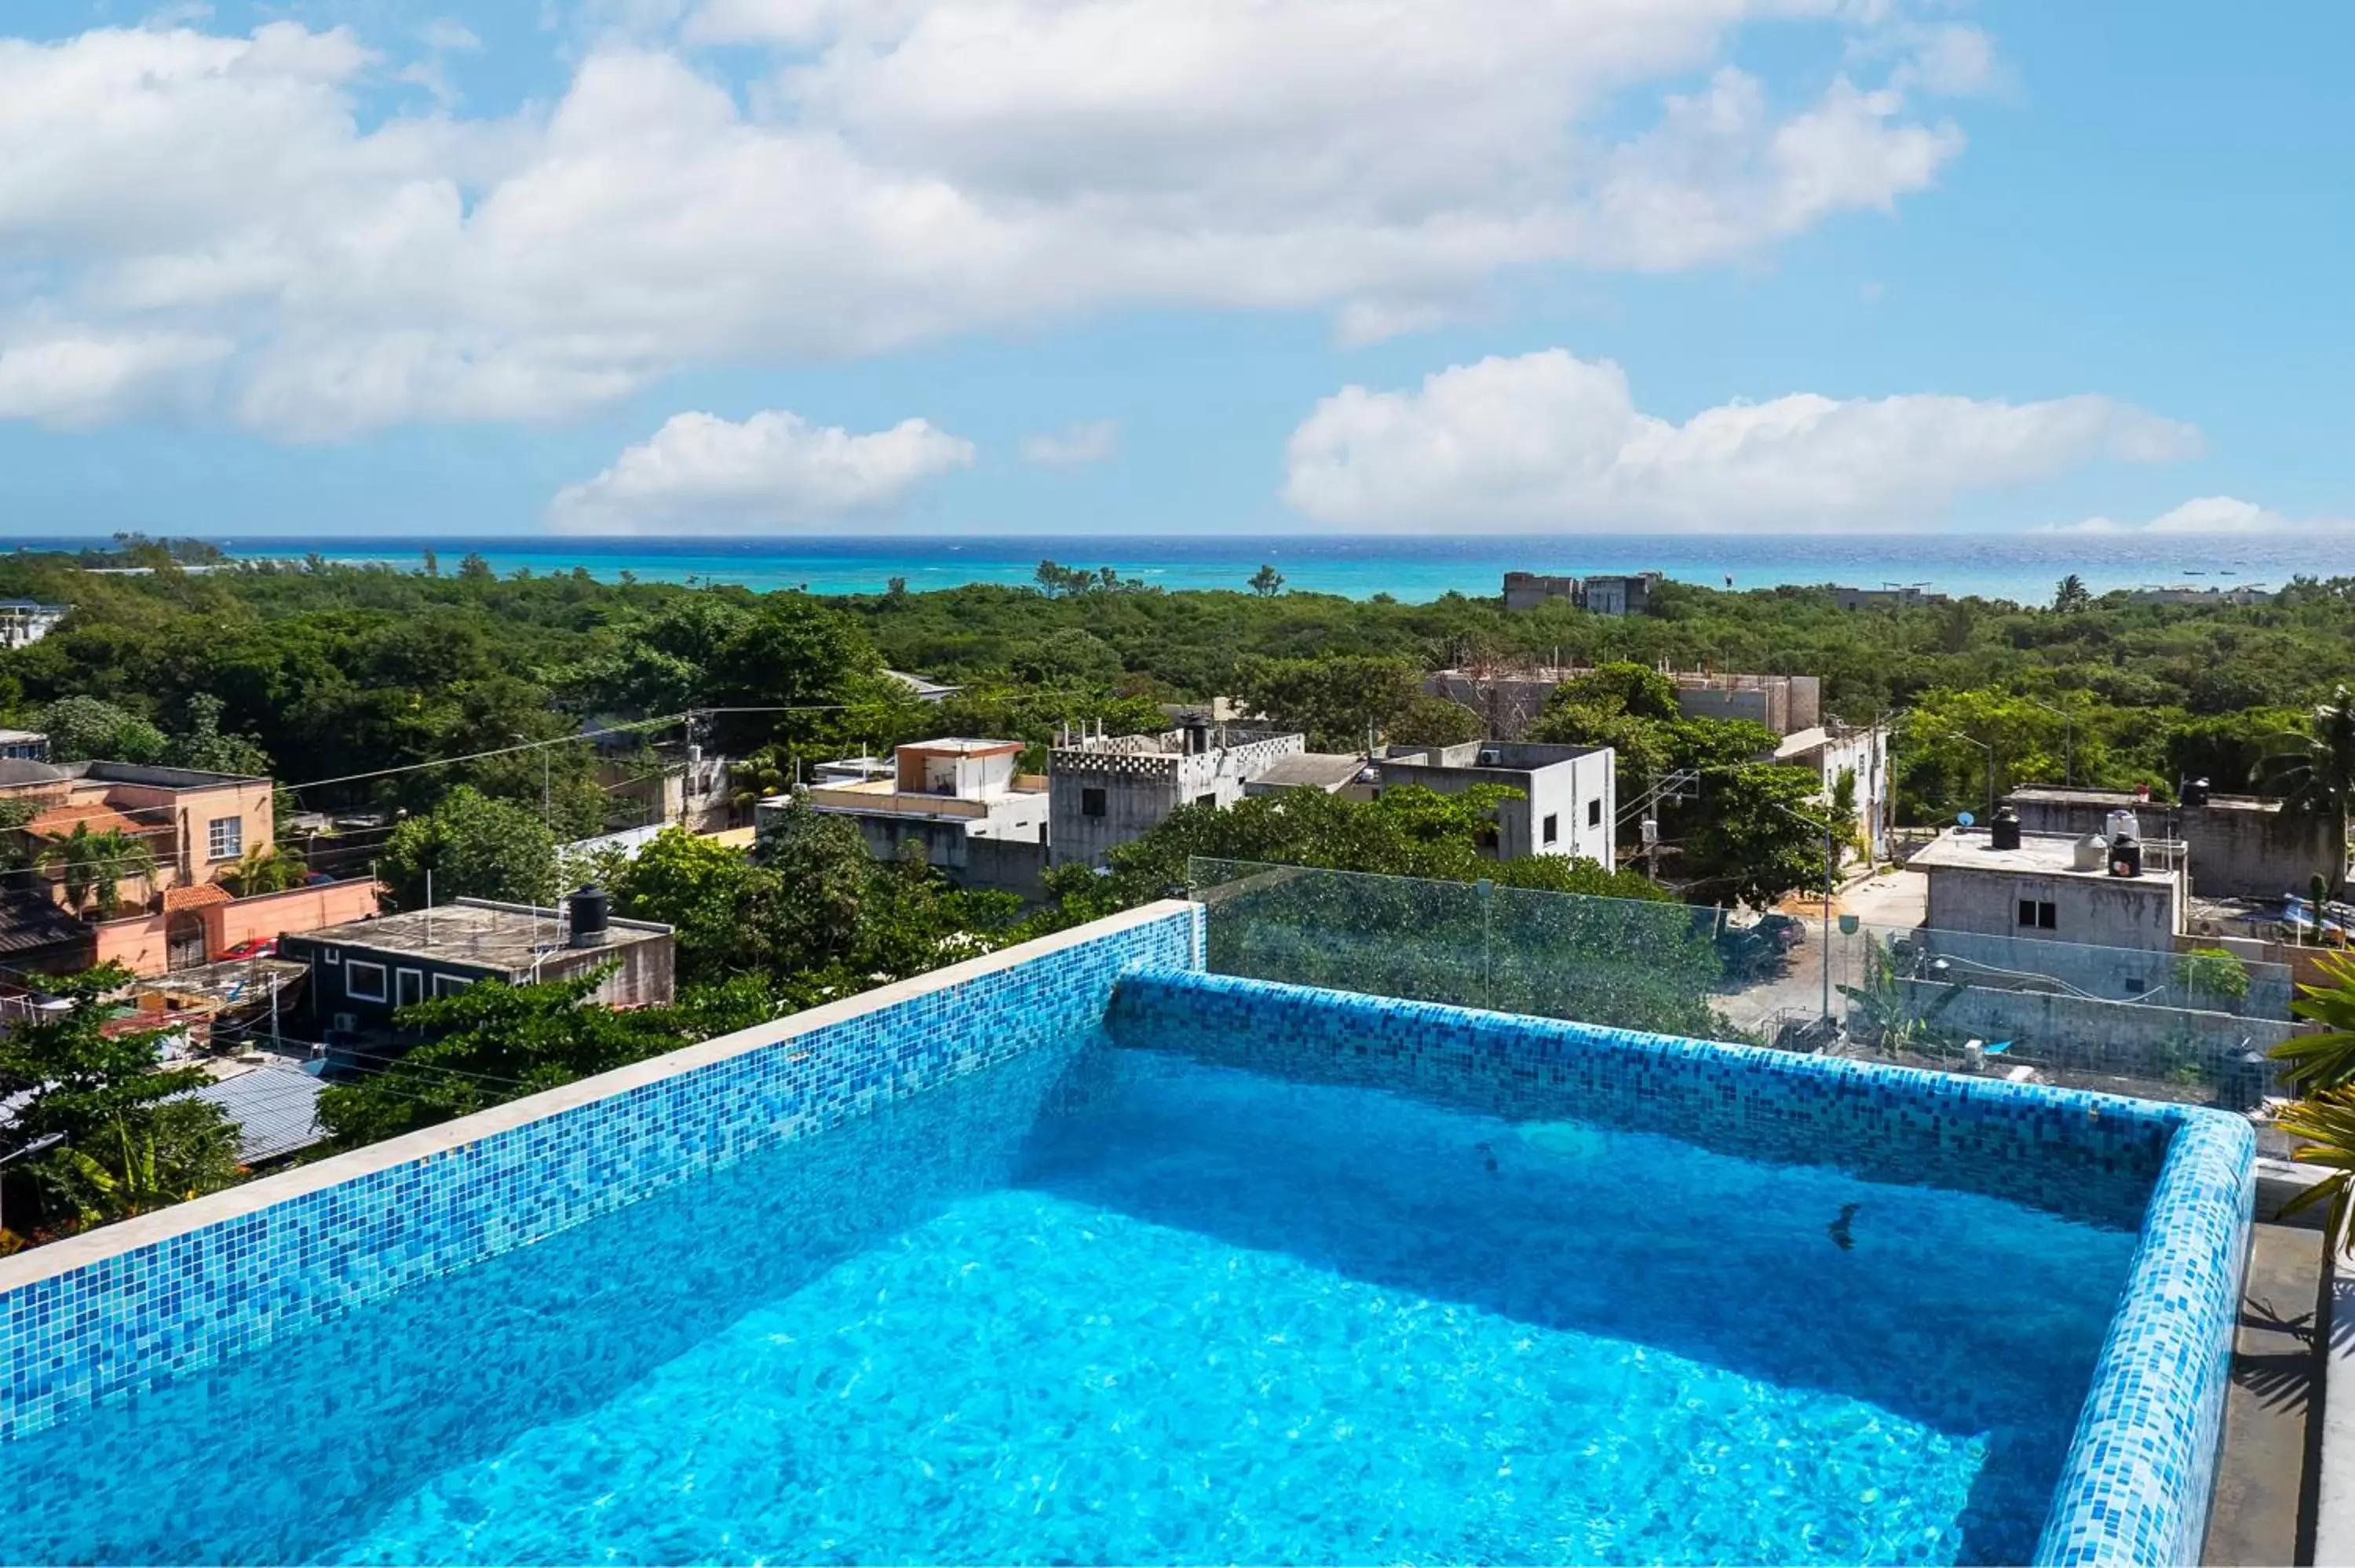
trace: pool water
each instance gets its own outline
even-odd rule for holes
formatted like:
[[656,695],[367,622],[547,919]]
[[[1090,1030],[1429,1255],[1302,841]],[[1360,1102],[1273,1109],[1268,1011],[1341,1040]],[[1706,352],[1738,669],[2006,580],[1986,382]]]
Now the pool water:
[[0,1525],[0,1555],[14,1560],[574,1563],[2019,1562],[2031,1553],[2137,1238],[2001,1201],[1705,1152],[1661,1135],[1498,1119],[1371,1089],[1293,1082],[1092,1037],[1045,1051],[418,1289],[233,1364],[13,1445],[0,1468],[18,1504]]

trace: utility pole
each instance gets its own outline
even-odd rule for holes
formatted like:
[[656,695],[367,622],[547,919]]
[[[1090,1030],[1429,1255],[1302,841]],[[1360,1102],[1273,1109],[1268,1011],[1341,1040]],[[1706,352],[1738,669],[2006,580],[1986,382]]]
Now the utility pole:
[[[1821,825],[1824,838],[1824,881],[1822,894],[1821,944],[1819,951],[1821,973],[1821,1016],[1827,1025],[1830,1024],[1831,906],[1837,885],[1834,826],[1828,808]],[[1799,811],[1776,802],[1775,809],[1811,827],[1818,825],[1815,820]]]
[[2073,716],[2064,709],[2032,698],[2026,698],[2031,705],[2063,719],[2064,726],[2064,782],[2073,788]]

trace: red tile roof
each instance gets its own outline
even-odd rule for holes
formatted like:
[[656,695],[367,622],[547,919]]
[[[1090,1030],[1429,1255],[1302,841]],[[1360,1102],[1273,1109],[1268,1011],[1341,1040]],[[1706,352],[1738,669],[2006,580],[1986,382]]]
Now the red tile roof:
[[163,895],[163,907],[165,914],[232,902],[232,895],[218,884],[203,883],[166,889]]
[[86,824],[93,835],[115,829],[136,834],[140,830],[129,818],[104,804],[59,804],[44,810],[26,823],[28,832],[45,836],[69,837],[79,825]]

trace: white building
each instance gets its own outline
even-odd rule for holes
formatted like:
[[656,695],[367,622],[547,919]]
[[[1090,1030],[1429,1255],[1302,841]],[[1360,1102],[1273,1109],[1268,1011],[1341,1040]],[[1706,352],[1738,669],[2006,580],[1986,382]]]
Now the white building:
[[1477,740],[1451,747],[1396,749],[1376,761],[1380,789],[1416,786],[1451,796],[1482,785],[1502,786],[1519,794],[1498,802],[1495,842],[1482,848],[1500,860],[1543,853],[1589,859],[1615,870],[1615,754],[1612,749]]
[[1827,803],[1836,799],[1843,773],[1853,777],[1854,822],[1874,862],[1885,858],[1889,800],[1892,789],[1888,769],[1888,733],[1880,726],[1855,728],[1835,725],[1812,726],[1784,737],[1773,754],[1776,764],[1805,768],[1817,776]]
[[2129,875],[2116,863],[2104,834],[2029,834],[1999,821],[1988,828],[1952,829],[1913,857],[1908,868],[1927,875],[1925,927],[1936,929],[2017,937],[2105,947],[2172,950],[2185,927],[2188,891],[2179,846],[2164,842],[2139,842],[2140,863]]
[[[820,766],[806,799],[814,810],[851,820],[877,858],[894,860],[919,849],[930,863],[961,885],[1035,894],[1047,859],[1049,797],[1044,779],[1019,772],[1023,744],[1016,741],[949,737],[897,747],[887,773],[878,776],[878,759],[862,758]],[[788,804],[789,795],[761,801],[762,820]]]
[[29,599],[0,599],[0,649],[15,649],[40,641],[69,613],[70,607],[42,604]]
[[1111,850],[1142,837],[1184,805],[1199,803],[1229,808],[1243,797],[1247,786],[1285,759],[1306,754],[1305,736],[1239,729],[1202,722],[1162,734],[1080,737],[1051,750],[1049,780],[1051,854],[1055,863],[1101,863]]

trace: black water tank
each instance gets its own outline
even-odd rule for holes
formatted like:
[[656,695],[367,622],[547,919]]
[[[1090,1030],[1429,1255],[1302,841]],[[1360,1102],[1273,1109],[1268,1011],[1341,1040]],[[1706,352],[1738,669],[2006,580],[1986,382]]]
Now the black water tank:
[[570,896],[570,946],[576,948],[592,948],[603,945],[607,939],[610,917],[610,897],[603,890],[591,884],[581,887]]
[[2121,833],[2112,841],[2109,853],[2109,873],[2114,877],[2138,877],[2142,868],[2142,853],[2139,841]]
[[2008,805],[1998,807],[1989,825],[1991,848],[1998,851],[2019,850],[2021,846],[2022,828],[2016,810]]
[[2181,804],[2186,807],[2200,807],[2207,804],[2211,787],[2210,780],[2205,778],[2184,780],[2179,791]]

